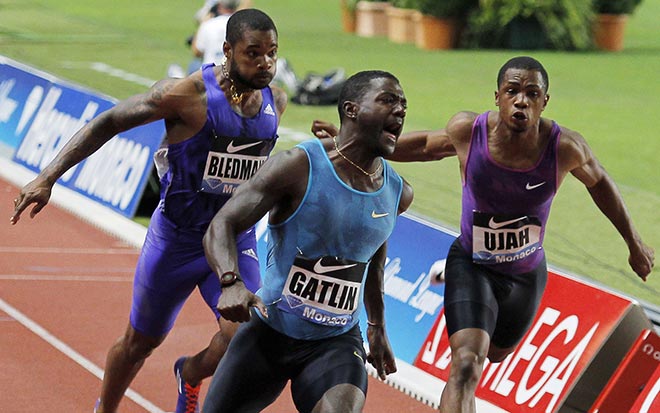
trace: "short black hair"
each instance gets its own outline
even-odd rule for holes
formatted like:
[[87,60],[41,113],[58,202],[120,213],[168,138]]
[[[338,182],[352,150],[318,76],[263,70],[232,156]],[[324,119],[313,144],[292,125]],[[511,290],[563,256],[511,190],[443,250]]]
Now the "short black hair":
[[397,77],[388,72],[380,70],[370,70],[359,72],[353,75],[346,80],[339,94],[338,109],[340,119],[344,117],[343,106],[345,102],[350,101],[358,102],[362,98],[371,87],[370,83],[372,79],[383,78],[388,78],[400,83]]
[[243,38],[244,31],[250,30],[267,31],[273,30],[277,37],[277,30],[273,21],[267,14],[257,9],[243,9],[232,14],[227,23],[226,36],[226,40],[230,45],[234,45]]
[[549,80],[547,72],[541,63],[537,60],[528,56],[519,56],[510,59],[500,68],[497,79],[497,89],[499,89],[507,70],[512,68],[517,69],[539,71],[541,74],[545,87],[545,92],[547,92],[549,88]]

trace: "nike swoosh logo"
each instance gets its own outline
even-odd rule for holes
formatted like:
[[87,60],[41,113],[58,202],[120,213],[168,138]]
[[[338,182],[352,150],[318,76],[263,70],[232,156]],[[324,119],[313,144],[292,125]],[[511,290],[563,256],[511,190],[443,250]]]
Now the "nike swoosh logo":
[[372,211],[371,215],[373,219],[374,218],[379,218],[384,217],[389,215],[389,213],[377,213],[376,211]]
[[340,265],[334,266],[326,266],[321,264],[321,259],[319,259],[315,264],[313,269],[315,273],[319,274],[350,268],[356,266],[357,264]]
[[523,216],[518,218],[500,222],[495,222],[493,217],[492,216],[488,224],[490,228],[494,229],[498,229],[511,224],[522,220],[527,218],[527,216]]
[[234,153],[253,146],[259,145],[262,142],[257,142],[234,146],[233,141],[231,141],[227,147],[227,153]]
[[526,189],[528,190],[532,190],[541,186],[545,184],[546,182],[544,181],[538,184],[532,185],[530,185],[529,181],[526,185]]
[[361,355],[358,354],[357,351],[354,350],[353,355],[354,355],[359,358],[363,363],[364,361],[364,360]]

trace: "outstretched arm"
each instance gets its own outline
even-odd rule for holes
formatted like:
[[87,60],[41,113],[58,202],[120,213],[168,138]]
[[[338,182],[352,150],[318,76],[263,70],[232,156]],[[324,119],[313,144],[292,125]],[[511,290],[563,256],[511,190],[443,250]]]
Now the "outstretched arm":
[[13,225],[19,221],[21,213],[31,204],[36,204],[29,215],[33,218],[48,203],[53,185],[65,172],[95,152],[115,135],[119,133],[156,120],[177,117],[176,107],[169,93],[178,80],[167,79],[157,83],[146,93],[134,96],[119,103],[110,109],[100,114],[78,130],[51,162],[44,168],[34,180],[25,186],[15,200],[15,209],[10,221]]
[[388,159],[394,161],[406,162],[439,160],[449,156],[455,156],[457,152],[444,129],[429,131],[419,131],[404,133],[398,139],[394,153]]
[[594,202],[605,216],[609,219],[627,244],[629,251],[629,263],[634,272],[645,282],[654,265],[654,250],[644,243],[636,230],[617,186],[598,161],[582,137],[577,133],[570,131],[565,131],[566,141],[560,148],[560,160],[564,160],[566,164],[571,165],[570,172],[586,186]]
[[[406,162],[439,160],[449,156],[453,156],[457,154],[455,149],[446,132],[445,129],[430,131],[419,131],[404,133],[398,139],[394,153],[386,159],[393,161]],[[314,120],[311,129],[312,133],[319,139],[330,138],[338,135],[338,128],[333,124],[329,122],[321,120]]]

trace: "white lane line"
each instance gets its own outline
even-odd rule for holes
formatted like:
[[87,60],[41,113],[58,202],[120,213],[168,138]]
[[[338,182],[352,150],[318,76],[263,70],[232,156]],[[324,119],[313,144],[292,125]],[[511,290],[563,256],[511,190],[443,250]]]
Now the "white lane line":
[[0,246],[0,253],[9,253],[13,254],[18,253],[43,254],[87,254],[110,255],[138,255],[139,251],[132,248],[73,248],[69,247],[65,248],[53,247],[8,247]]
[[75,62],[70,61],[61,63],[64,68],[78,68],[89,69],[110,75],[111,76],[119,78],[129,82],[148,87],[150,87],[157,81],[142,76],[119,69],[102,62]]
[[[0,309],[34,333],[55,348],[100,379],[103,377],[104,371],[79,353],[53,335],[48,331],[0,298]],[[129,388],[125,395],[150,413],[166,413],[138,393]]]
[[121,69],[116,68],[102,62],[92,62],[90,65],[91,69],[95,70],[100,72],[109,74],[111,76],[115,77],[134,83],[148,87],[151,87],[156,81],[133,73],[127,72]]
[[309,133],[297,131],[286,127],[278,126],[278,134],[280,139],[292,141],[297,142],[301,142],[310,139],[314,137],[310,131]]

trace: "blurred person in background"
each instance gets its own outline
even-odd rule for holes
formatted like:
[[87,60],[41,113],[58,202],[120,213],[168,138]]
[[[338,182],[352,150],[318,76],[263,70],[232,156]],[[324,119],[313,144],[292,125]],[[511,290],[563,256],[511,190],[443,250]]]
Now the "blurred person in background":
[[224,56],[223,47],[226,37],[226,32],[227,22],[232,14],[237,10],[240,4],[240,0],[214,0],[214,4],[211,8],[209,18],[202,21],[191,42],[191,49],[194,56],[201,59],[199,66],[195,68],[189,67],[189,73],[199,69],[203,63],[214,63],[219,64]]

